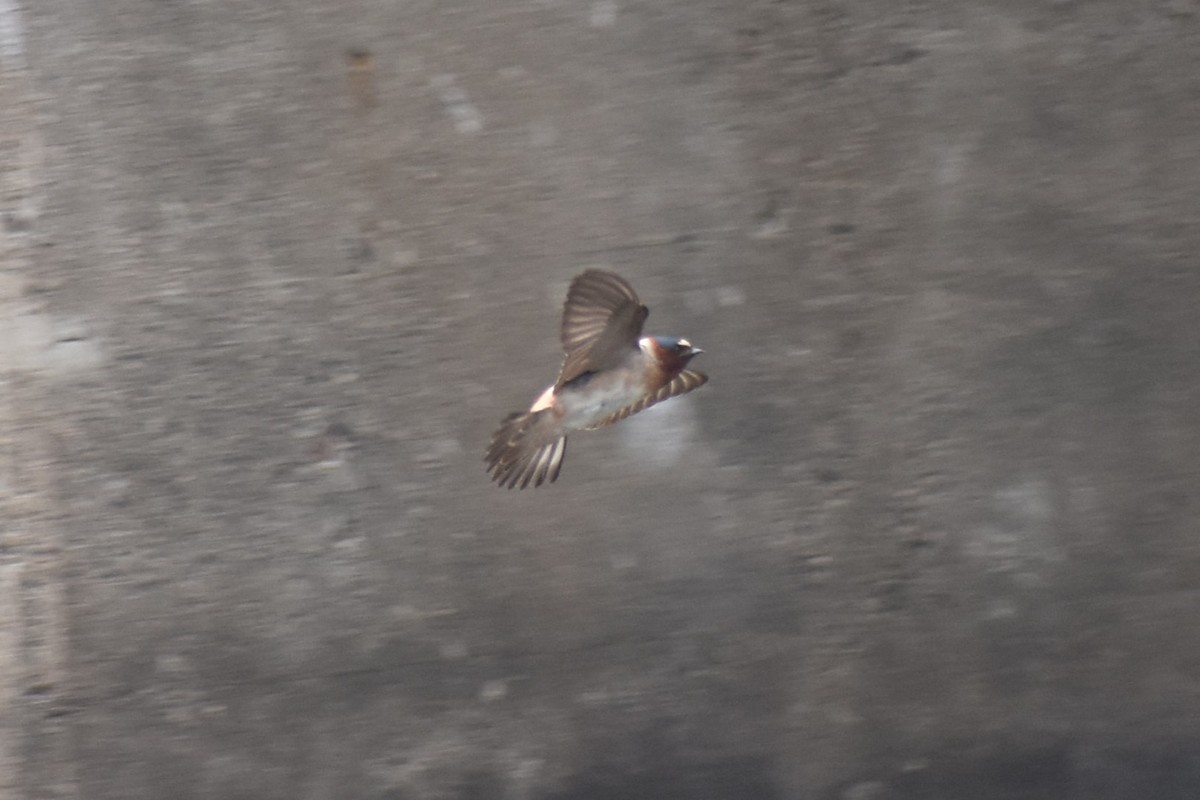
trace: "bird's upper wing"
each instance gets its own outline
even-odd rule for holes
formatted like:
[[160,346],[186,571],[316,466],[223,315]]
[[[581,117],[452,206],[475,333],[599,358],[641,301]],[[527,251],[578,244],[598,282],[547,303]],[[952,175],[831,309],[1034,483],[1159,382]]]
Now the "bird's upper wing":
[[668,398],[683,394],[701,386],[709,380],[706,374],[690,370],[683,370],[676,377],[656,391],[648,393],[636,401],[616,411],[587,428],[591,430],[612,424]]
[[572,280],[564,307],[561,336],[565,359],[556,384],[556,389],[585,373],[598,371],[618,365],[628,351],[636,348],[648,310],[639,300],[631,286],[622,278],[614,273],[598,270],[587,270]]

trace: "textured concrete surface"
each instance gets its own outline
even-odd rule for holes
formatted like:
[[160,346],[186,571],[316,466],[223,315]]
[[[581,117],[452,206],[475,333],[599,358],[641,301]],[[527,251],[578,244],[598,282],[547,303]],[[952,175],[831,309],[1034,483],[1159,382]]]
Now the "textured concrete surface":
[[[0,376],[0,798],[508,798],[512,799],[715,798],[1170,800],[1200,793],[1200,323],[1200,9],[1195,2],[621,2],[0,0]],[[491,427],[554,377],[558,309],[569,277],[590,265],[627,274],[652,309],[649,328],[696,341],[710,385],[608,432],[575,437],[558,485],[510,494],[489,485],[480,458]]]

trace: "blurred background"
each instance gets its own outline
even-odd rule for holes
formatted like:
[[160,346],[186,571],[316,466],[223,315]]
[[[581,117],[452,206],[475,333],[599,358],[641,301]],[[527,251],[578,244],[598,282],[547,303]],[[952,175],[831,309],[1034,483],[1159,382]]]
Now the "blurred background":
[[[0,798],[115,798],[579,800],[623,798],[1167,800],[1200,796],[1200,323],[1200,6],[1194,0],[1070,2],[475,0],[0,0]],[[559,364],[558,317],[569,278],[590,266],[621,272],[652,309],[647,331],[689,337],[710,384],[604,432],[575,436],[558,484],[506,493],[487,481],[481,454],[497,421],[551,383]]]

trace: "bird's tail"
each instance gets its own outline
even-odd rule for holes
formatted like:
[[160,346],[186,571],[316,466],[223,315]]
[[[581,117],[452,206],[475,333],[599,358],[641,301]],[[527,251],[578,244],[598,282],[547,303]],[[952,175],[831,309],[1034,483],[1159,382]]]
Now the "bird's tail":
[[536,487],[547,481],[552,482],[558,478],[566,448],[566,436],[557,426],[550,409],[531,412],[515,412],[504,419],[494,435],[484,460],[495,481],[509,490],[517,486],[523,489],[532,484]]

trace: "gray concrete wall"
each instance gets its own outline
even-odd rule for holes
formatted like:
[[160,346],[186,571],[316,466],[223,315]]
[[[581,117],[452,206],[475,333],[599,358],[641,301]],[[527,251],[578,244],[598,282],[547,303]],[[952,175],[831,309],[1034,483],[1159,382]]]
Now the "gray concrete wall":
[[[0,798],[512,798],[745,798],[1141,800],[1200,797],[1200,323],[1200,11],[1194,2],[624,2],[0,0],[0,334]],[[489,485],[480,459],[492,426],[554,377],[558,311],[569,277],[590,265],[626,274],[652,308],[649,328],[697,342],[709,386],[606,432],[575,437],[558,485],[510,494]]]

